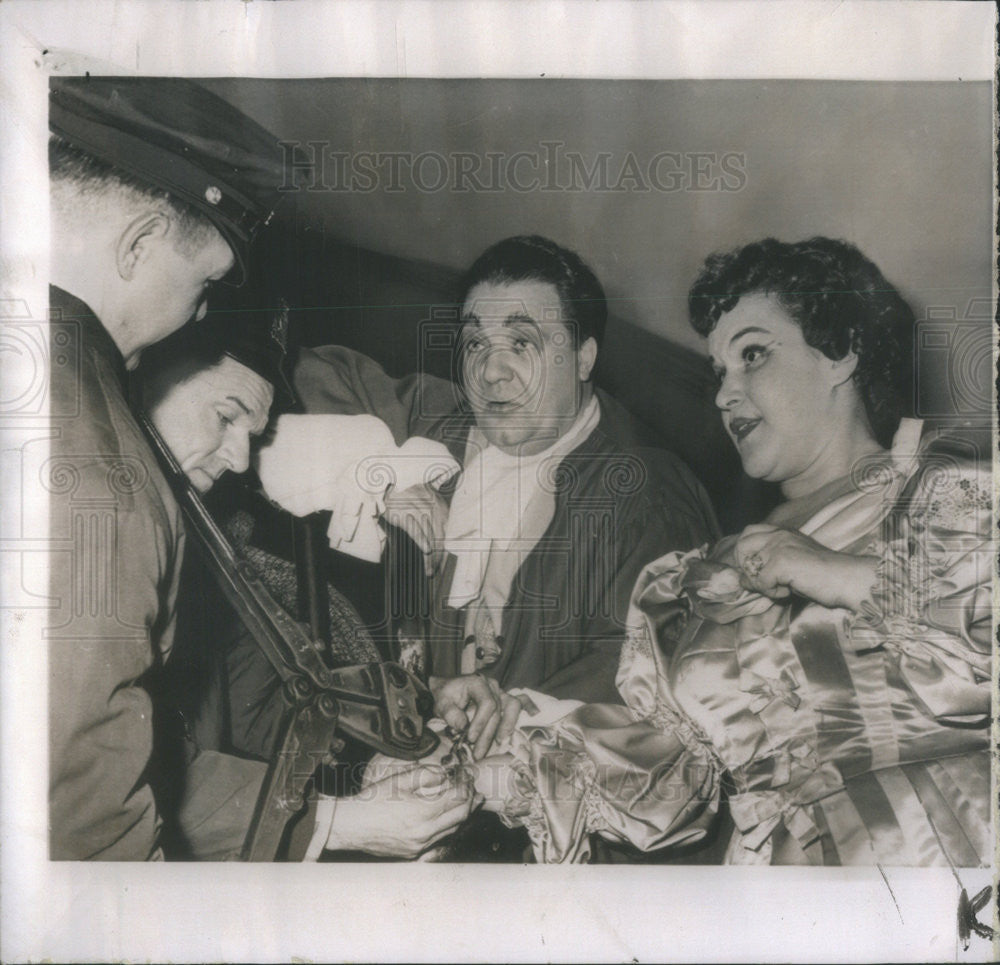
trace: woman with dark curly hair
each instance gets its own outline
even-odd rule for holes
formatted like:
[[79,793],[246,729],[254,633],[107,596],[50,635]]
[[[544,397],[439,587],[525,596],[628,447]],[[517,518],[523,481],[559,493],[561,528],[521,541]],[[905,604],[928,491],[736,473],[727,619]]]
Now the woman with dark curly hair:
[[667,555],[649,565],[636,584],[616,681],[626,707],[596,704],[542,708],[545,718],[523,715],[511,746],[481,764],[478,787],[507,820],[527,825],[540,861],[584,860],[591,831],[647,850],[696,841],[712,823],[724,787],[735,827],[725,861],[758,864],[868,864],[980,866],[990,861],[991,475],[958,441],[923,434],[919,422],[901,417],[907,398],[914,313],[871,261],[846,242],[816,238],[793,245],[769,239],[708,259],[690,294],[691,323],[706,338],[719,385],[716,402],[748,475],[778,483],[784,500],[764,522],[701,550]]

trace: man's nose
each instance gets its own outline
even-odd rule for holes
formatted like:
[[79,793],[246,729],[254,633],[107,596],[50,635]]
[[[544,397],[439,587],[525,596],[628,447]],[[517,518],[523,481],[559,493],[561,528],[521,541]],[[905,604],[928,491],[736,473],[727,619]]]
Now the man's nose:
[[250,445],[249,430],[230,427],[223,444],[220,454],[226,462],[230,470],[237,474],[245,472],[249,467]]
[[482,367],[482,378],[485,383],[492,385],[500,382],[509,381],[514,376],[512,350],[503,346],[489,349]]

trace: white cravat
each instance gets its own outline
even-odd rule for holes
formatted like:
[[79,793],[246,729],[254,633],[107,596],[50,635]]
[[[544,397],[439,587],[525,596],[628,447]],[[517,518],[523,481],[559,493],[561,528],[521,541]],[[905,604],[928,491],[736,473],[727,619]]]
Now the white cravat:
[[[452,500],[445,529],[445,549],[456,557],[456,567],[447,600],[448,607],[460,608],[483,596],[483,603],[493,611],[502,610],[509,595],[513,578],[522,559],[533,549],[551,522],[555,510],[554,485],[557,467],[563,458],[586,440],[600,421],[600,408],[596,397],[592,397],[578,414],[571,428],[546,450],[531,456],[511,455],[488,443],[478,429],[471,431],[466,450],[467,461]],[[484,586],[492,555],[500,553],[513,553],[512,566],[503,566],[503,577]]]

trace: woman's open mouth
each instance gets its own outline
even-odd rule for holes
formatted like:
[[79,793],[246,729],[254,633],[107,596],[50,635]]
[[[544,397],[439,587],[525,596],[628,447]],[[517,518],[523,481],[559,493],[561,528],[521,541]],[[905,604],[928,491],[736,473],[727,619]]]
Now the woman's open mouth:
[[762,421],[760,418],[750,419],[737,417],[730,420],[729,428],[738,443],[748,436],[757,426]]

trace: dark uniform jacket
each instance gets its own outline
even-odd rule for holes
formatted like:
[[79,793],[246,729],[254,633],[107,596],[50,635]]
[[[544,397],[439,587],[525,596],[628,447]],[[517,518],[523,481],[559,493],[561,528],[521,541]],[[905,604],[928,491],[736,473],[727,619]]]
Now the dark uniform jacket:
[[[50,858],[55,859],[105,859],[144,860],[161,856],[159,841],[160,820],[146,772],[152,752],[154,706],[141,680],[168,657],[173,643],[177,595],[185,536],[179,509],[125,400],[123,360],[115,345],[86,304],[54,287],[49,294],[53,327],[52,359],[68,358],[76,340],[79,363],[54,366],[50,402],[57,426],[42,481],[50,492],[51,590],[55,609],[48,629],[50,754]],[[194,857],[231,857],[246,835],[265,765],[218,754],[196,757],[188,771],[176,775],[183,803],[181,815]]]

